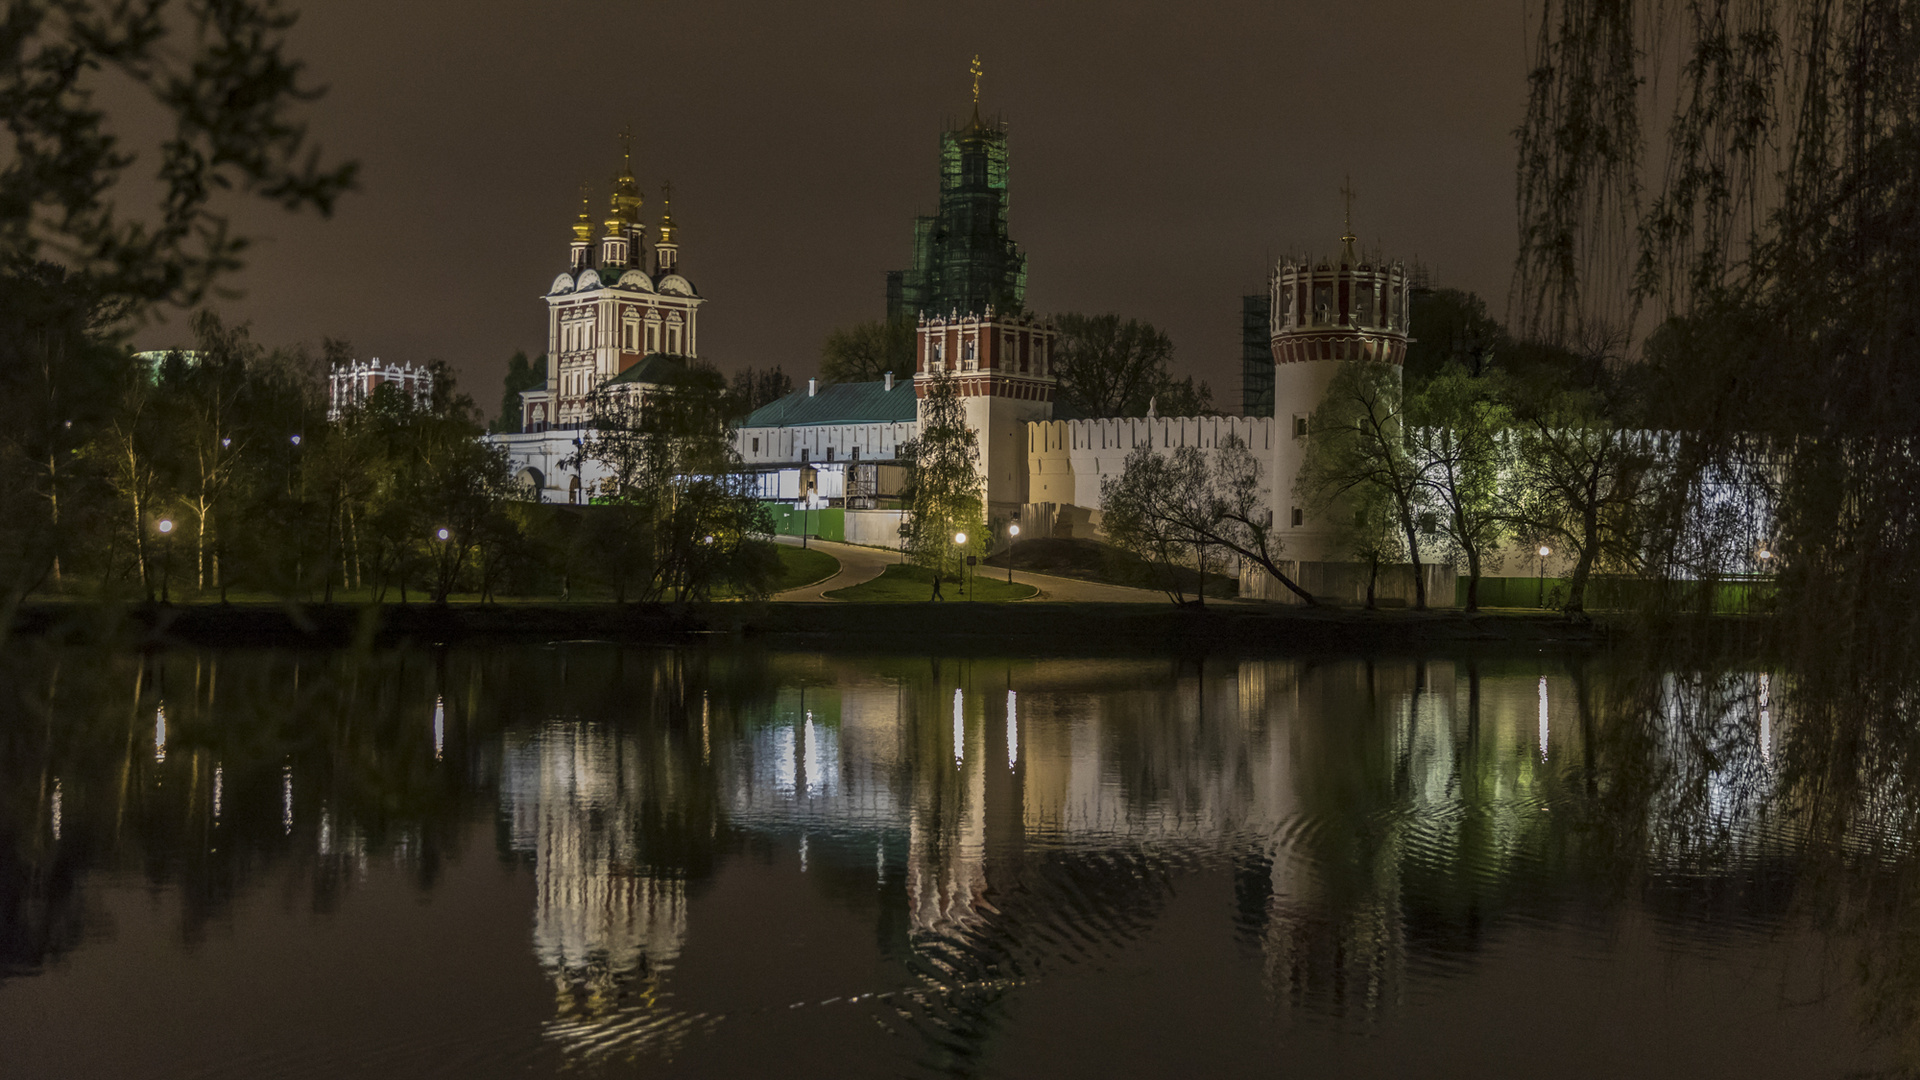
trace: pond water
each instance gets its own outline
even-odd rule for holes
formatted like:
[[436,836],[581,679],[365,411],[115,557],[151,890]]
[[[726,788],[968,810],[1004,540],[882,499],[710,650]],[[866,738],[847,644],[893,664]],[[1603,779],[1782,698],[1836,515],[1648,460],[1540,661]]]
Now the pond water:
[[1904,787],[1868,790],[1843,822],[1807,790],[1821,772],[1778,701],[1781,679],[1762,670],[1623,671],[1605,661],[1532,654],[1471,659],[1002,658],[580,644],[354,655],[235,651],[129,655],[39,650],[8,662],[0,721],[0,1073],[10,1077],[657,1076],[1298,1076],[1839,1077],[1894,1070],[1913,1059],[1920,974]]

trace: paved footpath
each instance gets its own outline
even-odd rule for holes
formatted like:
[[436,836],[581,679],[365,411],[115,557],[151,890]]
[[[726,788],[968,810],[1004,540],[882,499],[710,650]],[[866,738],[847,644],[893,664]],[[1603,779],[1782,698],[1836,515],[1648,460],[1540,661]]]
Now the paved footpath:
[[[899,552],[815,539],[808,545],[840,560],[840,572],[824,581],[777,594],[771,598],[776,602],[833,603],[823,594],[872,580],[901,560]],[[1036,600],[1146,604],[1168,604],[1167,596],[1162,592],[1091,582],[1075,579],[1015,570],[1014,582],[1031,585],[1040,590]],[[975,568],[983,575],[1004,580],[1006,569],[982,566]],[[777,542],[798,545],[798,539],[783,536],[775,538]]]
[[[825,592],[849,587],[877,578],[888,565],[900,562],[899,553],[886,550],[813,539],[807,545],[835,558],[841,563],[838,573],[820,582],[776,594],[771,598],[778,602],[833,603],[824,596]],[[798,538],[776,536],[776,542],[800,547]]]

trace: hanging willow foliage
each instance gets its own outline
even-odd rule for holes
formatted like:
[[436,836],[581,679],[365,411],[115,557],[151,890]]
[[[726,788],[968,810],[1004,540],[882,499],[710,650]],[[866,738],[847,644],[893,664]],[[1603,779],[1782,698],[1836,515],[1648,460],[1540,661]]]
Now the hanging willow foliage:
[[[1642,362],[1618,369],[1640,385],[1645,424],[1672,434],[1666,481],[1646,555],[1669,598],[1739,562],[1777,574],[1783,638],[1803,716],[1846,745],[1869,745],[1874,729],[1911,731],[1920,690],[1920,32],[1920,2],[1908,0],[1544,0],[1527,115],[1518,133],[1520,242],[1514,299],[1516,322],[1539,338],[1566,344],[1602,325],[1637,333]],[[1920,1043],[1920,1009],[1900,1023]],[[1766,536],[1742,530],[1752,521],[1767,522]]]
[[[1775,175],[1784,165],[1775,135],[1784,128],[1780,111],[1809,73],[1783,64],[1779,5],[1770,0],[1544,0],[1531,66],[1527,113],[1519,131],[1518,204],[1521,230],[1516,282],[1518,323],[1530,336],[1560,343],[1631,332],[1648,300],[1671,312],[1729,284],[1761,238],[1766,215],[1778,205]],[[1646,130],[1665,133],[1662,153],[1648,153]]]

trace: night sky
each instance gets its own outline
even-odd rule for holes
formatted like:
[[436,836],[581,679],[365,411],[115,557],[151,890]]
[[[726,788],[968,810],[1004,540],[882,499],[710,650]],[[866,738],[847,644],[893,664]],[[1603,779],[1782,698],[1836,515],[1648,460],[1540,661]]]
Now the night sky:
[[[364,181],[330,222],[250,208],[235,217],[262,241],[221,309],[273,345],[345,336],[362,357],[449,361],[490,414],[508,355],[545,349],[543,290],[563,268],[581,180],[593,183],[597,219],[618,160],[617,131],[631,123],[648,224],[658,221],[658,184],[671,178],[684,270],[703,294],[702,355],[724,369],[777,364],[804,378],[829,328],[883,314],[884,272],[907,263],[912,215],[934,207],[939,129],[968,109],[970,58],[983,58],[983,110],[1004,115],[1011,137],[1011,233],[1029,255],[1028,305],[1038,313],[1109,310],[1150,321],[1172,334],[1180,370],[1211,381],[1217,404],[1238,411],[1239,295],[1261,289],[1272,256],[1338,245],[1342,176],[1351,172],[1362,244],[1429,265],[1436,283],[1477,290],[1503,310],[1514,244],[1512,133],[1524,102],[1524,6],[1516,0],[1397,2],[955,4],[473,0],[390,3],[308,0],[290,48],[331,91],[312,111],[312,134],[331,156],[359,159]],[[183,342],[184,318],[139,333],[142,348]]]

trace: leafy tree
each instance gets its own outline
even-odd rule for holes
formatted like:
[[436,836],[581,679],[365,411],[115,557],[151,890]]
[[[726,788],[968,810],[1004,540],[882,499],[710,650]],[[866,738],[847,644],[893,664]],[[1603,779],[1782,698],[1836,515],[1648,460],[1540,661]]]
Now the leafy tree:
[[914,354],[918,328],[913,319],[891,319],[864,322],[831,331],[822,346],[820,372],[825,382],[836,383],[880,381],[890,371],[898,379],[911,379],[916,367]]
[[1120,475],[1102,483],[1102,526],[1116,544],[1170,568],[1190,557],[1203,568],[1208,547],[1225,549],[1260,567],[1309,606],[1317,601],[1280,568],[1281,542],[1275,534],[1261,464],[1241,440],[1230,436],[1209,456],[1197,447],[1180,447],[1165,454],[1143,446],[1130,453]]
[[99,292],[91,282],[51,263],[14,261],[0,268],[0,426],[0,605],[11,604],[50,575],[58,584],[76,564],[80,540],[105,528],[106,501],[96,460],[78,453],[105,419],[135,373],[133,357],[117,345],[109,329],[125,315],[126,304]]
[[1345,505],[1349,497],[1370,498],[1376,493],[1389,501],[1413,568],[1416,609],[1428,607],[1419,542],[1420,520],[1426,485],[1421,463],[1411,451],[1398,368],[1386,363],[1343,363],[1310,421],[1310,438],[1298,485],[1316,515],[1338,520],[1355,512]]
[[[976,433],[967,425],[955,378],[940,371],[926,382],[927,392],[921,403],[921,425],[919,437],[901,446],[899,455],[909,468],[908,499],[911,512],[907,524],[906,546],[911,560],[940,576],[959,577],[966,555],[983,552],[986,533],[983,501],[984,479],[978,471],[979,450]],[[956,545],[952,538],[962,532],[968,537],[965,545]]]
[[1380,565],[1399,563],[1407,558],[1405,535],[1401,528],[1394,500],[1380,487],[1369,485],[1353,489],[1332,511],[1334,547],[1367,566],[1368,572],[1364,606],[1371,611],[1377,607],[1377,584]]
[[498,434],[513,434],[522,432],[524,412],[521,398],[524,392],[541,386],[548,379],[548,358],[544,353],[530,362],[524,350],[517,350],[509,360],[503,384],[503,396],[499,414],[489,427],[489,431]]
[[1407,405],[1411,426],[1411,453],[1425,489],[1424,503],[1434,507],[1436,527],[1457,567],[1464,565],[1468,580],[1466,610],[1478,611],[1478,585],[1488,561],[1496,558],[1510,526],[1502,496],[1502,481],[1512,466],[1511,412],[1497,397],[1497,383],[1451,361],[1412,395]]
[[1407,346],[1404,368],[1405,385],[1416,390],[1451,365],[1463,369],[1472,378],[1488,374],[1506,351],[1508,336],[1504,327],[1487,312],[1486,302],[1475,293],[1446,288],[1414,291],[1411,301],[1410,321],[1417,335]]
[[1513,477],[1506,496],[1506,514],[1516,534],[1530,541],[1549,541],[1574,559],[1565,609],[1570,615],[1583,612],[1587,585],[1595,569],[1633,570],[1641,564],[1640,537],[1652,461],[1642,434],[1622,427],[1599,394],[1589,390],[1562,388],[1524,411],[1513,454]]
[[[269,0],[155,0],[129,4],[97,0],[22,0],[8,5],[0,38],[0,105],[8,119],[12,150],[0,172],[0,432],[0,627],[26,589],[99,551],[83,550],[75,524],[114,521],[100,571],[111,573],[114,554],[146,545],[143,533],[119,549],[132,512],[101,486],[105,444],[123,438],[137,446],[150,417],[125,411],[134,403],[132,360],[121,347],[127,327],[160,304],[191,305],[239,265],[248,238],[229,227],[230,192],[326,215],[354,182],[354,165],[325,165],[307,143],[299,111],[320,95],[303,84],[301,65],[285,55],[284,38],[294,18]],[[126,100],[128,93],[149,99],[157,122],[121,126],[148,138],[144,144],[115,135],[102,102]],[[158,163],[153,184],[136,183],[131,167],[142,160]],[[122,494],[148,486],[121,469]],[[120,196],[129,191],[154,193],[146,208]],[[138,467],[160,482],[162,455]]]
[[[9,119],[13,153],[0,175],[0,243],[15,268],[51,256],[87,283],[89,294],[140,303],[195,304],[221,275],[238,268],[248,240],[232,232],[214,197],[230,190],[257,195],[290,210],[313,208],[325,216],[355,181],[357,165],[322,166],[295,111],[322,93],[301,84],[302,64],[284,56],[284,37],[296,19],[271,0],[153,0],[132,4],[98,0],[16,0],[8,6],[0,42],[0,109]],[[157,143],[131,150],[110,132],[100,90],[113,86],[145,93],[162,121],[134,129],[159,134]],[[127,169],[143,156],[159,162],[156,219],[147,221],[112,200]]]
[[779,366],[763,369],[745,368],[735,373],[731,385],[730,391],[733,401],[730,409],[735,415],[743,417],[763,406],[793,393],[793,381]]
[[[1119,476],[1106,478],[1102,485],[1102,526],[1113,544],[1136,554],[1160,569],[1164,590],[1175,603],[1185,604],[1184,592],[1176,568],[1199,563],[1205,535],[1218,528],[1224,513],[1211,488],[1208,466],[1204,453],[1195,447],[1181,447],[1164,454],[1142,445],[1130,453]],[[1198,591],[1204,604],[1204,565]]]
[[[1090,316],[1066,312],[1053,318],[1059,334],[1051,370],[1059,381],[1058,396],[1069,408],[1091,417],[1144,416],[1155,396],[1169,389],[1173,346],[1169,337],[1149,324],[1130,319],[1124,322],[1115,314]],[[1161,415],[1177,415],[1160,408]]]
[[1192,416],[1219,415],[1213,404],[1211,388],[1204,380],[1197,382],[1191,375],[1178,380],[1168,379],[1149,403],[1158,416]]
[[152,535],[162,515],[166,492],[161,472],[165,426],[156,403],[157,393],[151,383],[137,373],[124,384],[117,407],[87,449],[123,509],[114,525],[116,535],[124,537],[134,558],[138,582],[150,602],[155,598]]
[[751,477],[742,470],[731,427],[732,401],[723,376],[709,365],[690,361],[662,389],[644,398],[620,388],[605,388],[595,396],[595,424],[569,465],[592,459],[609,471],[595,491],[595,501],[606,505],[592,508],[578,542],[629,550],[633,577],[612,567],[616,594],[624,602],[630,580],[641,599],[704,599],[723,586],[750,596],[765,596],[777,571],[777,555],[769,542],[771,525]]

